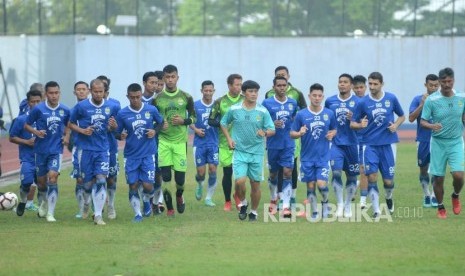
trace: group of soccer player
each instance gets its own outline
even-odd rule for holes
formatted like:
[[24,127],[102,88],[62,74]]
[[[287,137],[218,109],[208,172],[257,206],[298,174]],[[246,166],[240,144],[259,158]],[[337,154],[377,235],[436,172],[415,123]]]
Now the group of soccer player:
[[[232,211],[232,184],[234,179],[234,204],[239,212],[239,219],[253,221],[257,220],[261,195],[260,184],[263,180],[264,155],[266,148],[269,172],[270,206],[268,212],[288,218],[297,214],[293,213],[298,181],[297,160],[300,156],[300,179],[307,187],[306,200],[311,208],[311,218],[328,218],[329,176],[335,194],[338,217],[352,217],[352,202],[359,186],[361,208],[367,208],[367,197],[371,200],[374,218],[380,216],[378,170],[381,174],[388,211],[395,212],[393,199],[397,130],[406,118],[396,95],[383,90],[383,75],[377,71],[368,75],[369,94],[365,95],[367,79],[360,75],[341,74],[338,79],[338,94],[325,99],[324,87],[317,83],[311,85],[308,94],[310,105],[306,104],[305,96],[289,82],[290,76],[288,68],[279,65],[275,70],[272,89],[268,91],[262,104],[257,102],[260,85],[253,80],[243,81],[240,74],[232,74],[227,77],[228,93],[214,100],[215,87],[211,80],[203,81],[201,85],[202,98],[194,102],[193,97],[176,86],[180,75],[175,65],[166,65],[162,71],[148,72],[142,77],[143,87],[134,82],[127,87],[128,105],[123,109],[118,101],[109,97],[110,79],[101,75],[89,83],[78,81],[73,88],[78,103],[71,109],[60,103],[60,86],[53,81],[47,83],[44,88],[32,87],[20,109],[21,115],[15,119],[10,130],[10,141],[19,144],[21,167],[20,202],[16,211],[20,217],[26,209],[38,211],[38,216],[52,222],[56,221],[54,212],[58,196],[58,181],[64,144],[73,151],[73,176],[76,180],[77,218],[86,219],[92,206],[94,224],[104,225],[103,216],[105,203],[108,219],[116,219],[115,197],[118,169],[118,140],[124,140],[124,167],[130,204],[134,212],[133,222],[141,222],[144,217],[163,213],[166,207],[168,217],[175,214],[170,187],[173,170],[176,187],[175,197],[177,213],[185,213],[184,193],[187,158],[188,126],[194,131],[193,151],[196,170],[195,199],[202,200],[208,165],[208,177],[204,205],[214,207],[213,197],[217,183],[217,165],[223,168],[224,211]],[[451,168],[454,190],[452,197],[453,212],[459,215],[461,207],[458,196],[463,184],[463,141],[464,95],[453,90],[454,74],[452,69],[446,68],[440,71],[438,76],[431,74],[426,77],[426,93],[415,97],[410,108],[409,121],[417,121],[417,128],[419,179],[424,192],[423,207],[438,207],[438,217],[447,218],[443,202],[443,184],[447,162]],[[249,205],[246,197],[246,178],[250,181],[251,210],[247,214]],[[37,182],[39,207],[33,206],[34,186]],[[318,204],[316,189],[321,196],[321,205]],[[434,193],[430,192],[429,184],[434,182]],[[345,186],[343,182],[343,170],[345,174]]]

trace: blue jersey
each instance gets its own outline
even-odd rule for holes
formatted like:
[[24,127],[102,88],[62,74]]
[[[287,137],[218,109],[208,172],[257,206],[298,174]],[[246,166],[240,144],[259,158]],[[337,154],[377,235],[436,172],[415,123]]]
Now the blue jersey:
[[405,115],[397,98],[394,94],[387,92],[382,92],[385,94],[379,99],[373,99],[370,94],[362,98],[357,106],[352,119],[353,121],[360,122],[365,116],[368,120],[368,124],[365,130],[363,139],[365,144],[370,145],[387,145],[399,142],[397,132],[392,133],[388,128],[390,124],[395,122],[394,113],[399,117]]
[[[118,153],[118,142],[113,132],[108,132],[108,139],[110,148],[109,150],[110,154],[114,154]],[[112,114],[114,114],[116,115],[121,108],[120,102],[117,100],[112,98],[108,98],[107,101],[108,104],[111,105],[112,110]]]
[[299,132],[302,126],[307,126],[307,131],[301,138],[301,162],[329,162],[330,158],[330,142],[326,137],[328,131],[336,129],[336,120],[333,111],[327,108],[322,108],[321,112],[315,113],[308,108],[298,111],[296,116],[292,125],[292,130]]
[[259,136],[257,133],[259,129],[264,131],[268,129],[275,130],[275,127],[270,115],[266,108],[257,103],[255,108],[249,110],[243,107],[241,101],[239,103],[232,105],[226,113],[221,119],[221,124],[223,127],[227,127],[232,123],[232,139],[235,143],[235,149],[240,151],[257,155],[264,155],[265,145],[264,137]]
[[49,107],[46,101],[38,104],[31,110],[25,122],[32,127],[35,124],[37,130],[46,130],[46,134],[44,138],[36,137],[34,145],[34,153],[39,154],[62,154],[63,150],[63,145],[62,140],[65,128],[67,126],[70,116],[70,112],[69,108],[62,104],[59,104],[54,108]]
[[102,100],[102,103],[98,106],[92,103],[91,99],[86,99],[76,104],[75,109],[70,119],[71,123],[75,124],[84,129],[90,126],[93,126],[93,132],[90,136],[78,133],[79,145],[80,149],[94,151],[109,151],[108,128],[108,121],[111,116],[116,117],[114,112],[113,105],[109,104],[106,100]]
[[[12,123],[9,131],[10,137],[16,137],[27,140],[31,139],[33,136],[33,134],[25,130],[24,127],[26,120],[28,116],[28,112],[14,119]],[[33,147],[22,144],[19,144],[19,158],[21,162],[34,162],[34,154]],[[35,128],[35,124],[33,124],[32,127]]]
[[283,122],[283,126],[276,129],[275,135],[267,138],[267,149],[274,149],[295,148],[295,142],[290,136],[290,132],[293,120],[296,114],[298,108],[297,101],[291,98],[287,97],[285,101],[281,102],[275,98],[277,96],[273,96],[264,100],[262,104],[268,111],[273,121],[276,120],[280,120]]
[[335,95],[328,98],[325,102],[325,107],[331,109],[334,113],[336,118],[337,124],[337,135],[334,137],[333,142],[336,145],[357,145],[358,143],[357,132],[350,128],[350,116],[354,114],[355,109],[359,101],[361,99],[354,95],[350,95],[347,99],[344,100],[339,97],[339,95]]
[[193,146],[196,147],[207,146],[218,147],[219,140],[219,133],[217,127],[213,127],[208,124],[208,119],[211,112],[213,105],[213,101],[210,105],[206,105],[202,100],[199,100],[194,103],[194,107],[196,114],[197,119],[195,123],[195,127],[200,129],[204,129],[205,133],[205,137],[201,137],[197,135],[194,135]]
[[144,104],[152,105],[154,98],[155,94],[153,95],[149,98],[146,98],[146,97],[142,95],[142,98],[141,99]]
[[27,99],[28,98],[24,99],[20,102],[19,107],[19,112],[18,116],[25,114],[29,111],[29,107]]
[[[421,110],[416,120],[417,122],[416,141],[421,142],[429,142],[431,138],[431,135],[432,131],[426,128],[421,127],[420,122],[422,113]],[[411,113],[415,111],[420,104],[423,96],[423,94],[417,96],[415,96],[412,101],[409,108],[409,113]]]
[[144,158],[157,153],[157,146],[155,137],[151,138],[147,138],[147,130],[154,129],[154,123],[159,125],[163,123],[163,119],[157,108],[152,105],[142,103],[140,110],[135,110],[128,106],[120,110],[117,115],[116,119],[118,126],[117,133],[127,132],[126,143],[125,142],[124,154],[125,158],[136,159]]

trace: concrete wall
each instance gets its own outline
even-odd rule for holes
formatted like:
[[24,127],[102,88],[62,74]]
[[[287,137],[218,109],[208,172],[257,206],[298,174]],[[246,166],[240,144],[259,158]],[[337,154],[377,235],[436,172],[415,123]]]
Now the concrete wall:
[[[337,78],[341,73],[360,74],[367,75],[373,71],[380,71],[385,77],[385,90],[397,93],[406,113],[412,97],[424,91],[423,85],[425,76],[447,66],[454,68],[456,75],[456,89],[465,90],[465,37],[449,38],[343,38],[268,38],[246,37],[239,38],[229,37],[140,37],[118,36],[78,36],[0,37],[0,57],[6,74],[13,115],[17,114],[18,98],[23,98],[31,83],[55,80],[61,84],[64,102],[69,105],[73,105],[74,99],[71,93],[74,82],[78,80],[89,81],[101,73],[111,77],[111,95],[126,105],[125,90],[129,83],[136,82],[142,83],[142,76],[146,71],[162,69],[167,63],[178,66],[180,78],[178,86],[193,95],[194,99],[200,98],[200,83],[207,78],[216,83],[217,97],[227,91],[226,78],[230,73],[240,73],[244,78],[258,81],[262,87],[262,95],[271,87],[275,66],[284,65],[289,67],[292,84],[306,93],[310,85],[315,82],[323,83],[328,97],[337,92]],[[5,100],[3,105],[7,121],[9,116]],[[0,87],[0,99],[4,91]]]

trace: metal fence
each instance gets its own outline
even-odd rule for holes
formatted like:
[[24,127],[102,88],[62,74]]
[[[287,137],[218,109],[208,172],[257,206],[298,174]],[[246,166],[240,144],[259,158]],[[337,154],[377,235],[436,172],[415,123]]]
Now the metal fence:
[[9,35],[98,34],[130,35],[143,36],[149,35],[256,36],[284,37],[291,36],[452,36],[465,36],[465,0],[220,0],[62,0],[2,0],[0,11],[0,34]]

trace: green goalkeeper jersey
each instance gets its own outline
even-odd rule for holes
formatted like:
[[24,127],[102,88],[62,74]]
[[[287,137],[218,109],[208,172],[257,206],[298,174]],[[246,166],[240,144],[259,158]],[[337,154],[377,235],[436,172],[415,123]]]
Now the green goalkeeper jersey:
[[[217,127],[219,127],[219,122],[220,122],[222,118],[230,108],[233,105],[242,101],[244,97],[243,95],[239,95],[235,98],[231,97],[228,92],[227,94],[221,97],[216,100],[215,101],[212,108],[209,119],[214,120],[218,123]],[[219,147],[225,148],[224,147],[229,148],[226,138],[220,130],[219,141]],[[228,126],[228,130],[230,131],[230,135],[232,135],[231,130],[231,126]]]
[[190,118],[193,121],[190,123],[195,123],[196,118],[196,114],[194,110],[194,105],[193,98],[187,93],[178,88],[175,92],[171,92],[164,90],[153,100],[153,105],[156,106],[159,112],[168,123],[168,128],[160,131],[159,138],[173,143],[182,143],[188,141],[188,132],[187,125],[172,125],[171,120],[174,115],[178,115],[184,119]]

